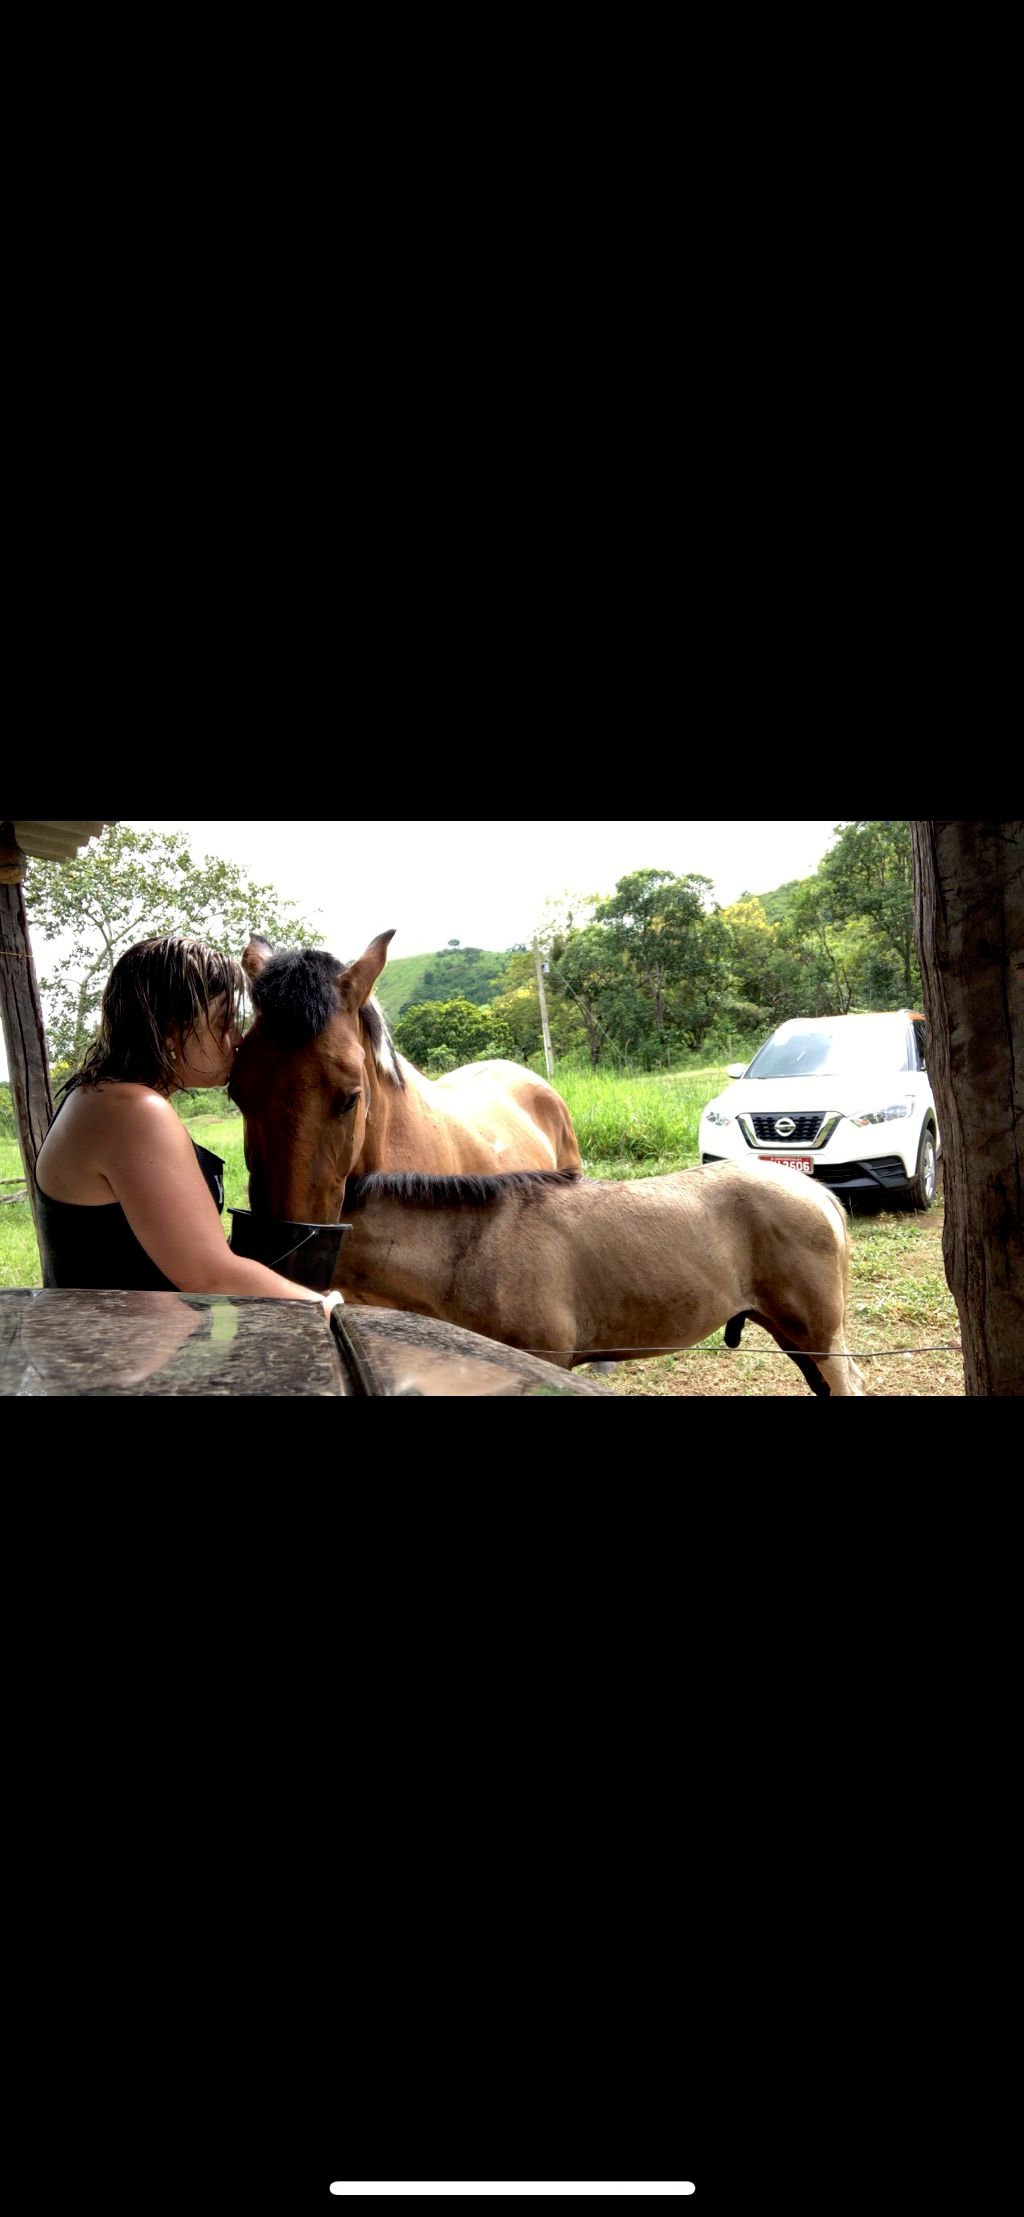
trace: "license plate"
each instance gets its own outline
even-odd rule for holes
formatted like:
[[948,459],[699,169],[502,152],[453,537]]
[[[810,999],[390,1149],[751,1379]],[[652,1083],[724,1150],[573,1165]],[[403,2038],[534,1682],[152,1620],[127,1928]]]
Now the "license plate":
[[811,1158],[788,1155],[767,1155],[761,1154],[757,1159],[763,1162],[777,1163],[802,1172],[809,1175],[813,1175],[814,1164]]

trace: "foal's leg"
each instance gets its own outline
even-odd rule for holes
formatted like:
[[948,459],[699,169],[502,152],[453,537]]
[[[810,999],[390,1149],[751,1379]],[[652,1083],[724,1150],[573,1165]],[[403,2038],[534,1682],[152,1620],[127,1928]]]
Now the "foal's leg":
[[[865,1391],[862,1373],[853,1359],[838,1352],[846,1346],[844,1328],[837,1329],[831,1321],[824,1324],[818,1319],[819,1329],[799,1326],[795,1318],[774,1319],[765,1313],[752,1310],[744,1313],[768,1332],[783,1352],[789,1355],[806,1379],[812,1393],[819,1397],[863,1395]],[[727,1329],[726,1344],[738,1345],[744,1316],[732,1319]],[[837,1350],[818,1357],[817,1349]],[[815,1354],[804,1352],[800,1341]]]
[[834,1343],[837,1353],[833,1356],[819,1361],[815,1366],[827,1383],[832,1395],[863,1396],[866,1390],[862,1371],[851,1356],[838,1354],[838,1350],[845,1347],[845,1331],[837,1334]]
[[[844,1352],[847,1345],[845,1312],[841,1304],[837,1321],[834,1301],[813,1303],[806,1339],[803,1334],[793,1335],[798,1348],[802,1338],[804,1346],[815,1351],[815,1357],[796,1357],[816,1392],[823,1391],[832,1397],[863,1396],[865,1391],[863,1375],[855,1361]],[[814,1372],[822,1383],[814,1384]],[[829,1351],[819,1357],[817,1350]]]
[[[841,1258],[841,1274],[837,1283],[828,1277],[824,1285],[817,1288],[811,1302],[811,1331],[821,1336],[811,1337],[810,1348],[830,1350],[815,1366],[833,1396],[863,1396],[865,1391],[863,1375],[855,1361],[843,1352],[848,1346],[847,1334],[849,1322],[847,1303],[849,1272],[846,1249]],[[842,1233],[846,1241],[845,1224]]]

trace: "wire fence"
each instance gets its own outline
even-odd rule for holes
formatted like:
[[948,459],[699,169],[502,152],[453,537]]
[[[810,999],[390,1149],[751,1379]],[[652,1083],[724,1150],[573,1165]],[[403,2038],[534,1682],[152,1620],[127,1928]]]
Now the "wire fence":
[[544,1357],[573,1354],[582,1360],[625,1360],[665,1354],[696,1356],[727,1357],[730,1361],[752,1357],[791,1360],[796,1353],[808,1359],[850,1360],[858,1362],[889,1359],[893,1357],[942,1352],[962,1354],[962,1344],[956,1343],[932,1343],[918,1347],[898,1347],[855,1352],[846,1350],[816,1350],[751,1347],[734,1349],[727,1346],[683,1348],[674,1345],[640,1346],[630,1349],[626,1356],[619,1350],[583,1350],[571,1348],[550,1349],[530,1348],[526,1352]]

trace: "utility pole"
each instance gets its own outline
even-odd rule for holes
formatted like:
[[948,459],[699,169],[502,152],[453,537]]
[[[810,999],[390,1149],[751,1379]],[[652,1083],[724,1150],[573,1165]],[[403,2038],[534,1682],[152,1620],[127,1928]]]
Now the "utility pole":
[[541,961],[536,938],[533,943],[542,1027],[546,1069],[549,1082],[554,1079],[554,1063],[548,1019]]

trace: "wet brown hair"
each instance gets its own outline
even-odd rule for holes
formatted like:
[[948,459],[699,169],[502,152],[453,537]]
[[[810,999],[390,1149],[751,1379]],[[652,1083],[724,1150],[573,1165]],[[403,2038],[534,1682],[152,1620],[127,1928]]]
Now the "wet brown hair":
[[242,1016],[246,982],[239,962],[199,940],[173,935],[143,941],[125,951],[112,969],[103,995],[99,1033],[80,1065],[59,1090],[62,1098],[79,1085],[94,1085],[106,1079],[143,1083],[168,1096],[180,1081],[177,1066],[169,1055],[167,1034],[173,1034],[171,1044],[183,1046],[220,996],[226,996],[225,1030]]

